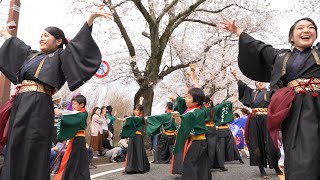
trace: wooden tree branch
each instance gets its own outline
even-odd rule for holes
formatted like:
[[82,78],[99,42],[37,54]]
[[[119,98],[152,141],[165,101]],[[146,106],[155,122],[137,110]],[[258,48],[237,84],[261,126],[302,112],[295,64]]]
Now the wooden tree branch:
[[212,23],[200,20],[194,19],[186,19],[183,21],[195,22],[207,25],[215,27],[218,25],[216,23]]
[[124,39],[129,51],[130,56],[133,57],[135,56],[135,49],[129,36],[116,10],[112,4],[112,0],[107,0],[109,1],[103,0],[104,4],[106,4],[109,8],[111,12],[113,15],[114,22],[116,23],[120,31],[120,32]]
[[181,64],[174,66],[169,67],[161,72],[158,76],[158,79],[162,79],[167,75],[176,70],[190,66],[188,65],[191,64],[196,63],[202,60],[200,59],[202,58],[198,58],[197,60],[189,62],[190,63],[185,64]]
[[170,4],[166,5],[164,9],[162,11],[157,18],[157,20],[155,20],[159,23],[163,17],[173,6],[177,4],[178,0],[173,0]]
[[156,18],[155,9],[154,4],[154,0],[148,0],[149,7],[149,11],[152,18],[153,19],[155,20]]
[[189,8],[177,14],[173,19],[169,20],[169,22],[163,33],[160,38],[160,47],[161,49],[165,49],[167,43],[169,39],[169,38],[173,32],[175,28],[179,26],[185,18],[189,16],[199,5],[206,1],[207,0],[197,0],[194,4],[190,5]]
[[122,22],[116,10],[113,6],[112,4],[112,0],[107,0],[109,1],[103,0],[103,3],[107,5],[112,13],[113,15],[114,22],[116,23],[123,37],[128,48],[130,57],[134,59],[130,63],[130,65],[133,73],[139,84],[142,78],[143,79],[142,75],[137,66],[135,59],[135,48]]
[[237,5],[233,3],[234,4],[230,4],[218,10],[214,10],[200,9],[196,9],[195,11],[205,12],[210,13],[219,13],[228,8],[232,6]]
[[199,0],[197,1],[193,4],[189,6],[189,8],[183,11],[176,15],[174,19],[173,18],[173,22],[175,22],[179,20],[180,18],[185,17],[187,16],[185,15],[190,15],[199,5],[206,1],[207,0]]
[[149,39],[150,39],[150,34],[144,31],[143,33],[142,31],[142,35]]
[[115,8],[119,7],[117,6],[121,6],[121,5],[130,1],[133,1],[131,0],[125,0],[115,5],[112,6]]
[[143,5],[141,1],[139,0],[132,0],[136,6],[142,14],[148,23],[149,25],[153,25],[157,24],[155,22],[149,13]]

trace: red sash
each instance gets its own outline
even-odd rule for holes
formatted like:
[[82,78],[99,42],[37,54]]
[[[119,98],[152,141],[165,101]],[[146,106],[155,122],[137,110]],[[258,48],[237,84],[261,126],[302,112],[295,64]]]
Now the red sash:
[[281,130],[281,126],[283,122],[289,114],[292,104],[295,99],[295,93],[294,88],[286,87],[284,87],[274,93],[271,99],[271,101],[268,108],[267,125],[268,129],[269,129],[270,135],[274,143],[275,147],[280,148],[282,144]]

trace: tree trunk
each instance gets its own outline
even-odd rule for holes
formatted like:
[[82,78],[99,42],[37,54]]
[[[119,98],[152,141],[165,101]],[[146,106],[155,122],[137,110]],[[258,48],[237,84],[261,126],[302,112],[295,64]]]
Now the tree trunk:
[[[135,108],[136,104],[139,104],[139,99],[140,97],[144,97],[143,105],[144,109],[144,115],[147,116],[151,115],[152,103],[153,102],[154,92],[153,87],[149,87],[145,88],[141,87],[140,88],[136,94],[135,93],[134,102],[134,106]],[[148,136],[146,132],[146,127],[147,123],[145,120],[145,125],[143,131],[143,136],[144,144],[145,148],[149,149],[151,146],[151,137]]]

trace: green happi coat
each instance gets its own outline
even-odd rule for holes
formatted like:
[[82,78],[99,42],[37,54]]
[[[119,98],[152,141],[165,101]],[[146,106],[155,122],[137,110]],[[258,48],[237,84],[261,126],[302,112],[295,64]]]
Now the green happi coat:
[[228,101],[227,101],[215,106],[214,109],[215,113],[214,122],[216,126],[219,126],[224,125],[228,123],[233,121],[234,119],[232,109],[232,102]]
[[207,112],[208,110],[203,107],[200,109],[194,109],[190,111],[185,114],[180,116],[181,118],[181,124],[177,135],[176,142],[173,153],[176,154],[183,151],[185,143],[187,139],[190,135],[197,135],[204,134],[207,132],[207,128],[205,125],[205,120],[208,113]]
[[143,129],[144,121],[144,117],[136,116],[130,116],[132,117],[127,117],[125,123],[124,122],[122,132],[121,134],[121,138],[125,138],[132,137],[136,136],[136,131],[141,131]]
[[184,114],[187,108],[185,99],[179,96],[178,96],[176,100],[175,107],[174,106],[174,111],[178,111],[180,114]]
[[87,112],[71,111],[67,111],[65,112],[64,112],[61,119],[60,126],[58,133],[58,139],[59,141],[64,140],[68,140],[74,137],[76,137],[75,136],[79,130],[85,130],[87,126],[86,120],[87,121],[88,114]]
[[153,136],[158,134],[161,132],[161,128],[163,125],[164,130],[176,130],[176,125],[174,117],[173,119],[171,113],[166,113],[166,114],[151,116],[150,115],[147,119],[148,126],[147,127],[147,133],[149,136]]
[[213,121],[210,116],[211,112],[211,109],[203,106],[202,108],[205,112],[205,122],[208,122]]

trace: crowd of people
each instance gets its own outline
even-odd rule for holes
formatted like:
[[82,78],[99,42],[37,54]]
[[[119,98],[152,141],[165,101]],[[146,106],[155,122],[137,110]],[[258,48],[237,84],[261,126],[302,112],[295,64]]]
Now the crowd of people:
[[[117,118],[112,106],[94,107],[91,111],[86,110],[87,98],[83,95],[75,94],[70,101],[61,103],[60,98],[56,93],[67,80],[70,91],[74,91],[95,74],[101,64],[101,53],[91,35],[94,20],[98,17],[112,18],[110,14],[101,7],[90,15],[87,21],[73,40],[69,41],[65,38],[63,31],[55,27],[47,27],[41,35],[40,52],[34,51],[18,38],[12,37],[6,28],[0,31],[0,35],[6,39],[0,50],[0,71],[14,84],[18,84],[16,93],[1,110],[0,132],[4,132],[0,138],[1,146],[6,145],[3,150],[4,162],[0,175],[0,180],[18,180],[23,179],[50,180],[50,172],[57,173],[54,180],[86,180],[91,178],[89,168],[95,168],[91,159],[100,156],[107,156],[113,162],[125,160],[124,172],[129,174],[150,172],[150,166],[142,137],[144,128],[153,141],[154,163],[171,163],[170,174],[181,174],[182,180],[212,180],[212,168],[226,171],[225,162],[236,160],[243,164],[241,154],[249,156],[251,166],[257,166],[262,179],[269,179],[265,167],[273,168],[278,176],[283,174],[279,167],[280,147],[283,143],[285,157],[284,168],[285,177],[290,180],[320,180],[320,160],[318,155],[320,151],[319,98],[320,70],[319,45],[313,46],[317,36],[317,26],[311,18],[303,18],[296,21],[289,30],[289,41],[292,45],[292,49],[277,49],[254,38],[235,25],[235,21],[221,22],[223,28],[239,36],[239,55],[238,62],[241,72],[249,78],[256,81],[256,88],[251,88],[241,80],[236,71],[232,72],[238,84],[239,101],[252,110],[241,109],[241,115],[233,112],[233,103],[229,101],[213,104],[214,97],[205,96],[204,91],[200,88],[194,65],[190,65],[190,77],[192,86],[188,90],[184,97],[173,95],[169,97],[171,101],[167,102],[164,114],[145,116],[142,96],[134,108],[131,116]],[[115,146],[113,141],[114,129],[113,125],[116,120],[122,121],[120,146]],[[90,129],[90,141],[86,141],[86,129]],[[270,82],[270,88],[268,91],[264,82]]]

